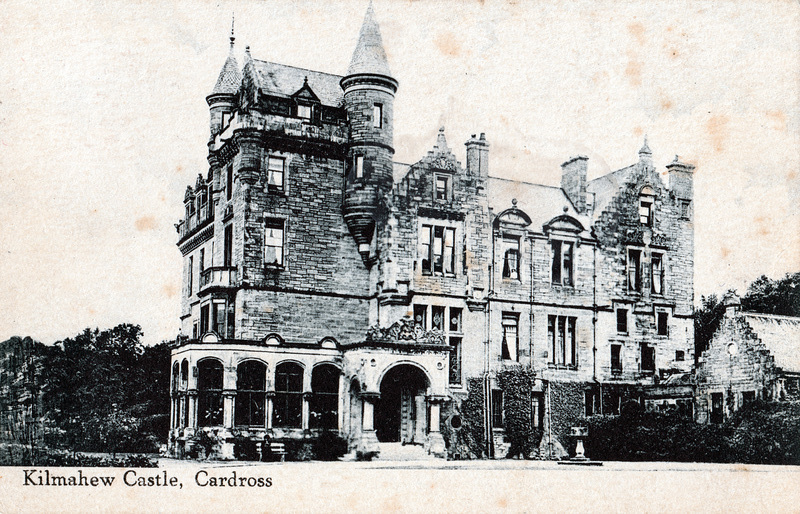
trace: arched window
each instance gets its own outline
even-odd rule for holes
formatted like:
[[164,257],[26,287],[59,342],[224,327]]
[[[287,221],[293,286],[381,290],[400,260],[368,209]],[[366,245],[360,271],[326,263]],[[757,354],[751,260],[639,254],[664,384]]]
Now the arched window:
[[223,379],[224,372],[222,363],[214,359],[206,359],[198,362],[198,426],[202,427],[209,426],[218,426],[223,424],[223,403],[222,399]]
[[327,364],[316,366],[312,373],[311,387],[313,395],[310,407],[310,418],[309,422],[310,428],[317,428],[329,430],[338,430],[339,381],[340,372],[335,366]]
[[179,365],[177,361],[173,363],[172,372],[172,391],[175,392],[178,390],[179,382]]
[[180,389],[186,390],[188,383],[188,362],[185,358],[181,363],[180,374]]
[[273,409],[273,426],[287,428],[302,428],[302,400],[303,378],[303,368],[296,363],[286,362],[276,366],[275,385],[275,397]]
[[260,362],[250,360],[240,364],[237,369],[237,391],[235,409],[235,425],[240,426],[265,426],[266,371],[266,365]]
[[654,203],[655,191],[649,186],[644,186],[640,192],[639,199],[639,209],[640,223],[647,226],[653,226],[654,208]]

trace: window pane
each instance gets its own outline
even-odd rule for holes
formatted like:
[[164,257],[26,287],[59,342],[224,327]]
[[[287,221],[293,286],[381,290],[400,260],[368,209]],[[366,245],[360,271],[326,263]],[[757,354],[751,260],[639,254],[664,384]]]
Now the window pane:
[[271,188],[282,189],[284,181],[285,159],[278,157],[270,156],[268,160],[268,184]]
[[561,273],[562,269],[561,260],[561,241],[554,241],[551,243],[552,259],[552,265],[551,269],[552,277],[552,284],[561,284]]
[[382,127],[382,104],[374,104],[373,109],[373,127],[378,128]]
[[445,240],[444,257],[443,255],[444,262],[445,272],[450,273],[454,273],[454,249],[455,229],[451,228],[447,228],[445,232]]
[[451,350],[449,356],[449,384],[461,384],[461,338],[451,337],[449,343]]
[[622,371],[621,350],[621,345],[611,345],[611,369],[612,373],[618,373]]
[[419,251],[419,258],[421,261],[422,270],[428,272],[432,271],[431,264],[431,226],[423,225],[421,229]]
[[283,265],[283,249],[284,233],[282,220],[267,220],[265,231],[265,264],[279,265]]
[[443,264],[444,228],[436,225],[434,228],[433,253],[433,272],[443,272]]
[[355,162],[354,164],[356,177],[359,178],[363,177],[363,167],[364,157],[359,155],[355,157]]
[[663,278],[663,270],[662,259],[660,255],[653,255],[651,268],[652,284],[652,292],[655,294],[662,294]]
[[628,313],[627,309],[617,309],[617,332],[622,334],[627,333],[627,313]]
[[432,321],[431,328],[439,330],[444,332],[444,320],[445,308],[441,306],[432,306]]
[[462,308],[456,308],[450,307],[450,317],[449,332],[455,332],[459,333],[462,331],[461,326]]
[[440,200],[447,200],[448,181],[448,177],[437,176],[435,182],[435,199]]
[[563,243],[563,284],[569,286],[573,285],[573,243]]
[[423,330],[427,330],[427,306],[423,305],[414,305],[414,321],[416,325],[420,326]]

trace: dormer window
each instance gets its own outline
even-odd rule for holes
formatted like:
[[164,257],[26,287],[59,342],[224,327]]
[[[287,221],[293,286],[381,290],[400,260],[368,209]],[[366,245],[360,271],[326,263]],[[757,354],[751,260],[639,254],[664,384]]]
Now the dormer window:
[[373,128],[383,128],[383,105],[377,103],[373,105]]
[[520,243],[519,237],[505,237],[503,240],[504,255],[503,270],[502,274],[503,278],[507,278],[519,281],[520,277],[519,269],[520,251],[519,249]]
[[435,175],[434,190],[434,199],[447,201],[450,197],[450,177],[444,175],[440,175]]
[[639,202],[639,213],[640,223],[646,226],[653,226],[654,202],[654,191],[650,186],[646,186],[640,191]]
[[311,120],[312,116],[312,107],[309,105],[305,105],[299,104],[297,107],[297,117],[303,119],[307,120]]

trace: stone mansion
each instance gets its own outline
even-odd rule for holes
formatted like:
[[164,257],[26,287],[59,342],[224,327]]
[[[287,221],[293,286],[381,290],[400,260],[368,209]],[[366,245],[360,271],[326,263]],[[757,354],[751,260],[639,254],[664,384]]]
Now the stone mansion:
[[357,453],[374,454],[383,442],[415,443],[439,457],[457,452],[450,438],[462,425],[462,404],[472,383],[481,383],[488,456],[503,454],[504,399],[495,377],[499,370],[518,367],[532,371],[533,426],[545,428],[548,448],[567,447],[567,429],[583,415],[618,413],[623,401],[669,402],[691,410],[691,393],[683,394],[677,385],[694,364],[693,301],[693,166],[675,159],[663,172],[654,167],[646,139],[632,165],[588,181],[586,156],[566,159],[558,186],[499,179],[491,172],[490,143],[483,133],[466,140],[464,163],[458,161],[442,128],[428,153],[410,165],[393,162],[393,104],[399,85],[389,68],[375,14],[369,6],[349,68],[341,76],[254,59],[247,49],[242,68],[231,51],[207,100],[210,111],[209,168],[185,191],[185,217],[177,224],[179,248],[184,262],[180,335],[172,346],[170,451],[179,456],[203,430],[216,439],[221,457],[233,457],[233,435],[260,440],[311,437],[323,430],[337,430]]

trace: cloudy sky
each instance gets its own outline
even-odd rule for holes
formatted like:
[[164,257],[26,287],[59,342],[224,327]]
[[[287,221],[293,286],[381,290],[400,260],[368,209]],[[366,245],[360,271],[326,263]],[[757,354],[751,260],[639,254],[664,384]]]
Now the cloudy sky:
[[[461,161],[469,134],[485,132],[491,144],[490,174],[554,185],[559,183],[560,163],[573,154],[588,154],[590,178],[635,162],[645,133],[660,170],[677,155],[695,165],[696,296],[739,288],[763,273],[776,278],[800,268],[800,7],[791,1],[503,2],[376,1],[375,5],[392,71],[401,84],[395,104],[396,161],[415,162],[433,145],[439,126],[445,126],[448,139]],[[75,334],[87,326],[109,327],[121,322],[140,323],[150,344],[177,334],[181,267],[174,225],[182,214],[183,190],[207,169],[208,114],[205,100],[227,55],[231,13],[235,13],[238,59],[248,43],[255,58],[340,74],[347,68],[367,1],[77,1],[46,3],[6,0],[0,6],[0,309],[0,341],[14,335],[30,335],[46,343]]]

